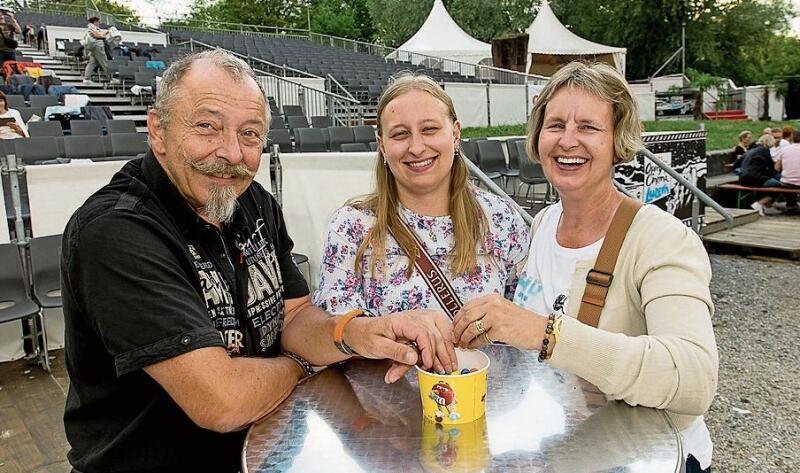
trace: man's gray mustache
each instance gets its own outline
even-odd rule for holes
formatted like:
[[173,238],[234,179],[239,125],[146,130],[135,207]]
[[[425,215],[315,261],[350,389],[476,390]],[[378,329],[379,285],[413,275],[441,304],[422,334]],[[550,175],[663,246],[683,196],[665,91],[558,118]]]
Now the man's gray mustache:
[[198,161],[200,162],[189,161],[188,164],[194,170],[201,173],[210,175],[215,174],[223,174],[238,178],[254,178],[256,173],[249,169],[242,163],[231,165],[223,161],[216,161],[212,162]]

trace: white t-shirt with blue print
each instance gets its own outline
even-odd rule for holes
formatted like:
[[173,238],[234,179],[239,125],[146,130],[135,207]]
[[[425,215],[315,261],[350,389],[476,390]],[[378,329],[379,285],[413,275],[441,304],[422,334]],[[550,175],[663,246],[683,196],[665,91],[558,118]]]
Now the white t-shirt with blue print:
[[566,248],[559,245],[556,239],[556,232],[562,213],[562,207],[560,202],[546,209],[532,239],[527,263],[520,277],[513,301],[519,306],[545,316],[552,314],[559,316],[565,315],[568,299],[576,262],[596,259],[604,239],[582,248]]

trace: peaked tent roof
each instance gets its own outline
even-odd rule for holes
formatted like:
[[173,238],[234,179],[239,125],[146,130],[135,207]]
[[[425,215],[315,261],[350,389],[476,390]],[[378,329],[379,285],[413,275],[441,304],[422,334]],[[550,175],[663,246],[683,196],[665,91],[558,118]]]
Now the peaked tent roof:
[[491,45],[480,41],[467,34],[450,16],[441,0],[435,0],[433,7],[424,23],[417,32],[398,49],[437,57],[441,57],[469,63],[476,64],[483,59],[492,57]]
[[557,18],[546,0],[544,0],[541,5],[537,16],[527,30],[529,36],[528,43],[528,54],[566,55],[589,55],[612,54],[617,67],[624,75],[626,48],[620,48],[597,43],[581,38],[567,29]]

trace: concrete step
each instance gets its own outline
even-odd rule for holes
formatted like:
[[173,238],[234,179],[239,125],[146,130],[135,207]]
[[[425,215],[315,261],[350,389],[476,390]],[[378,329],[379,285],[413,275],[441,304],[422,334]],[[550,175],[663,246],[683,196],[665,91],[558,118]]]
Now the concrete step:
[[83,88],[82,86],[78,88],[81,94],[89,95],[90,97],[97,96],[117,96],[115,90],[99,89],[93,89]]
[[138,130],[138,126],[142,126],[146,125],[147,115],[143,114],[141,115],[122,115],[116,116],[115,114],[115,119],[131,120],[137,123],[137,132]]
[[125,97],[109,96],[94,96],[90,98],[90,102],[94,105],[132,105],[130,99]]
[[137,126],[136,129],[137,132],[142,133],[148,133],[148,131],[147,126]]
[[132,105],[110,105],[109,108],[115,115],[119,113],[124,113],[131,114],[138,113],[136,114],[146,113],[148,109],[148,106]]
[[71,80],[67,81],[62,80],[62,86],[72,86],[84,89],[105,89],[104,85],[100,83],[94,84],[83,84],[82,80],[78,81]]

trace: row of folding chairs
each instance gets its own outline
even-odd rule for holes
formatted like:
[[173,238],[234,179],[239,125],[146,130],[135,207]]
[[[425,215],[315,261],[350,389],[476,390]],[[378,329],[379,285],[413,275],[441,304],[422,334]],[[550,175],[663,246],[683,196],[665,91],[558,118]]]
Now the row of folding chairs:
[[[135,122],[131,120],[109,120],[105,128],[99,120],[71,120],[69,134],[73,136],[84,135],[96,135],[126,133],[136,133],[136,129]],[[60,121],[38,121],[28,123],[28,129],[30,137],[41,137],[46,136],[59,137],[67,135]]]
[[5,154],[15,154],[17,159],[25,165],[48,164],[62,162],[62,160],[81,159],[104,160],[110,158],[132,158],[148,151],[147,138],[145,134],[137,133],[115,133],[106,136],[98,135],[82,135],[57,137],[49,136],[25,138],[20,138],[13,140],[0,140]]
[[0,323],[23,321],[29,321],[30,333],[25,337],[32,341],[32,353],[46,371],[50,372],[50,362],[47,352],[47,340],[44,317],[44,309],[61,307],[60,278],[59,266],[60,262],[61,234],[30,239],[28,247],[30,254],[30,278],[25,272],[20,248],[14,243],[0,244],[0,302]]
[[270,147],[275,144],[279,145],[281,152],[311,152],[344,151],[354,152],[376,150],[376,138],[375,129],[371,126],[366,125],[353,127],[302,128],[288,129],[270,129],[268,135]]

